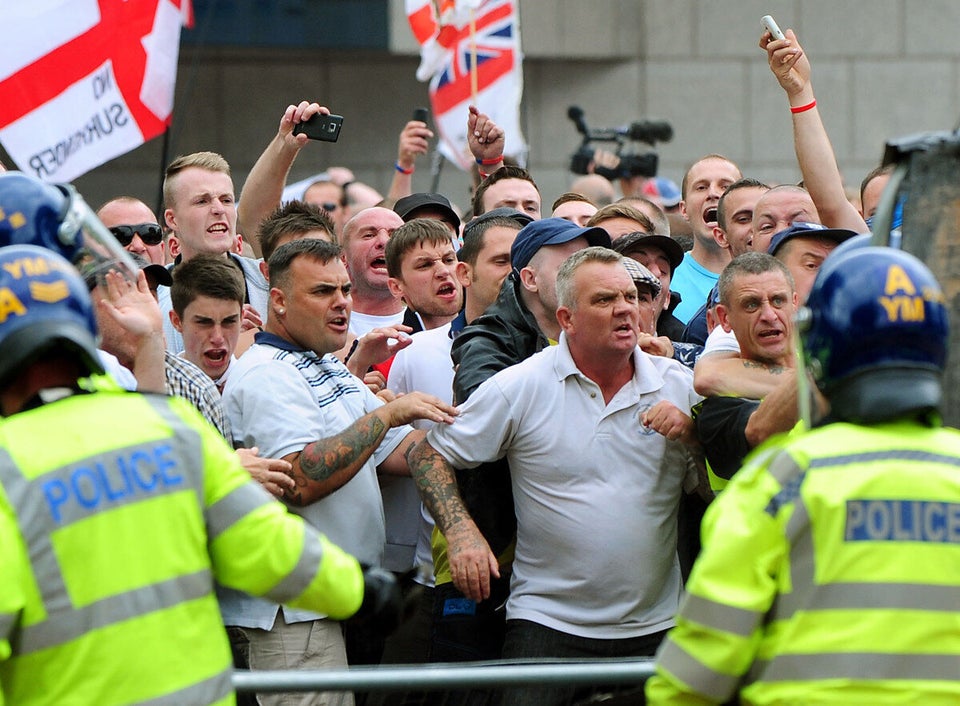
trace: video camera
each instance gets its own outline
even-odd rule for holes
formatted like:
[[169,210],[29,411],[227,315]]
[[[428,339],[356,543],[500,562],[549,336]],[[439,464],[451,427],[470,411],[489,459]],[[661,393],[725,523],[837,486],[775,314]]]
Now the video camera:
[[657,142],[671,141],[673,134],[672,126],[666,121],[645,120],[636,121],[621,127],[590,130],[584,119],[584,111],[578,106],[569,106],[567,114],[583,137],[580,147],[571,157],[570,171],[577,174],[587,174],[594,157],[596,149],[591,146],[591,142],[616,142],[615,154],[620,158],[616,167],[596,166],[593,171],[611,180],[635,176],[656,177],[658,166],[658,155],[654,150],[640,154],[632,152],[624,152],[624,146],[629,141],[645,143],[653,148]]

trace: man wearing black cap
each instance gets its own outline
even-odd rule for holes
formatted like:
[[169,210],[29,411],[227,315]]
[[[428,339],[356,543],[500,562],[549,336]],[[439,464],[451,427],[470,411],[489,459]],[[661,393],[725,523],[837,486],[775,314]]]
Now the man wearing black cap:
[[402,218],[405,223],[418,218],[424,218],[441,221],[450,229],[454,237],[459,235],[461,220],[446,197],[438,193],[427,193],[419,192],[400,198],[392,209]]
[[661,286],[660,294],[655,301],[656,309],[657,333],[675,341],[680,340],[684,324],[671,313],[679,299],[674,302],[673,294],[670,290],[672,275],[677,266],[683,261],[684,254],[680,244],[668,236],[636,232],[622,236],[613,242],[612,248],[626,257],[630,257],[646,267],[659,279]]

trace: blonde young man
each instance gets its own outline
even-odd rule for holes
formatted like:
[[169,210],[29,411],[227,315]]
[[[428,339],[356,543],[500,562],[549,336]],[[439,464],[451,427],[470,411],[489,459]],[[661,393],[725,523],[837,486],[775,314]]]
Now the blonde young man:
[[[170,269],[175,269],[179,261],[186,261],[201,253],[224,257],[243,274],[246,289],[241,329],[248,330],[262,326],[266,308],[269,288],[256,260],[238,255],[233,251],[237,243],[237,213],[233,182],[228,163],[221,155],[211,152],[199,152],[177,158],[167,167],[163,188],[165,205],[164,220],[179,244],[179,255]],[[167,318],[172,307],[168,289],[161,289],[159,293],[161,309],[165,318],[165,334],[168,350],[176,354],[183,350],[183,339]]]

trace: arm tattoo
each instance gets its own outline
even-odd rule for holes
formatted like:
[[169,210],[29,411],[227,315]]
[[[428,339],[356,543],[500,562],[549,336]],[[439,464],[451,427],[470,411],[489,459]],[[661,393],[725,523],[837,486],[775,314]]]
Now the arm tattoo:
[[774,365],[770,365],[763,363],[750,360],[743,360],[742,362],[744,367],[749,369],[753,368],[758,369],[762,369],[773,375],[781,375],[785,370],[784,366]]
[[464,506],[459,494],[453,468],[445,458],[425,440],[419,444],[408,449],[406,455],[407,460],[423,500],[442,533],[446,534],[460,523],[469,518],[469,514]]
[[300,467],[306,478],[315,481],[323,481],[329,479],[332,475],[353,465],[361,466],[377,448],[387,429],[385,423],[375,415],[371,414],[354,424],[335,436],[310,443],[304,448],[299,457]]

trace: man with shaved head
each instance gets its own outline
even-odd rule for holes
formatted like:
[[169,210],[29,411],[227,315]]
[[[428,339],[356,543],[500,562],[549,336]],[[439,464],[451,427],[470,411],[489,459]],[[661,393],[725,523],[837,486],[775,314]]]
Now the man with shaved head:
[[672,288],[682,298],[674,313],[685,324],[706,300],[722,269],[730,261],[729,252],[718,245],[712,232],[717,223],[717,210],[719,198],[727,187],[742,177],[739,167],[729,159],[719,154],[710,154],[695,162],[687,171],[681,183],[682,200],[680,204],[680,212],[691,228],[694,239],[693,247],[685,256],[683,261],[674,274]]

